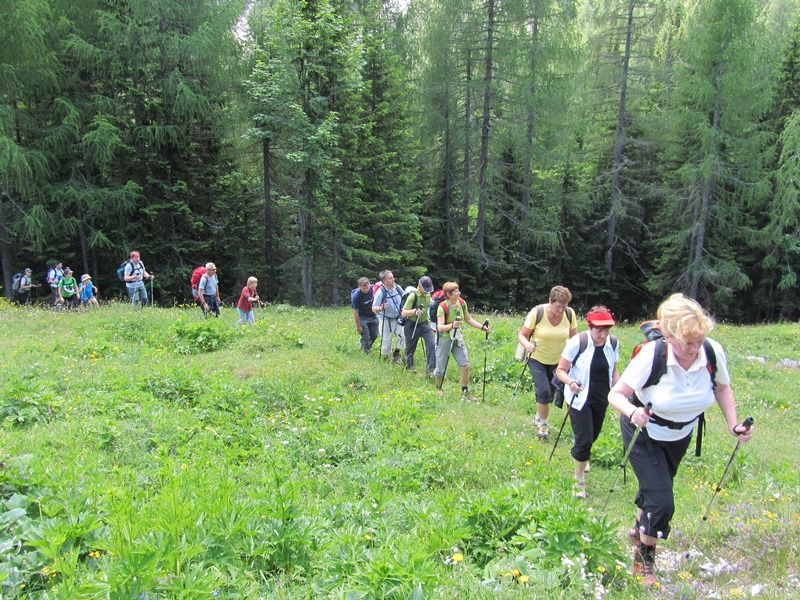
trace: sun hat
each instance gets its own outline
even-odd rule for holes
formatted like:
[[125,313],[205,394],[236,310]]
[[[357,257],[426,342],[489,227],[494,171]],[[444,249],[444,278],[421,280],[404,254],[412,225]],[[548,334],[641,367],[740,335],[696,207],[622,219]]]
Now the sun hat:
[[434,286],[432,280],[429,276],[424,276],[420,278],[418,283],[420,288],[426,293],[430,293],[434,291]]
[[81,281],[82,283],[88,280],[92,279],[90,275],[89,274],[85,274],[81,276]]
[[603,327],[610,327],[616,324],[611,311],[604,307],[600,307],[602,308],[590,310],[588,314],[587,312],[586,319],[590,326]]

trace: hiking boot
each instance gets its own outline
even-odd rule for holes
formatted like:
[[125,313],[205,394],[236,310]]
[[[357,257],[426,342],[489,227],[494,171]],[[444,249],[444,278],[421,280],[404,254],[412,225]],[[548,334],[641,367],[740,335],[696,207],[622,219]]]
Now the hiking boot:
[[434,371],[426,371],[426,378],[434,378]]
[[440,396],[443,396],[443,377],[439,376],[435,376],[435,386],[438,391]]
[[644,544],[640,544],[639,549],[639,559],[634,561],[633,575],[640,580],[643,585],[648,586],[658,585],[658,580],[655,565],[655,553],[656,547]]
[[537,428],[537,436],[539,439],[546,440],[549,438],[549,429],[548,424],[546,420],[542,420],[538,417],[535,417],[534,423]]
[[398,349],[394,349],[392,357],[393,363],[398,364],[401,362],[401,357],[400,350]]
[[575,498],[580,499],[587,499],[586,485],[586,481],[576,481],[573,486],[573,494]]
[[637,562],[641,562],[641,541],[639,533],[639,524],[637,521],[632,528],[628,532],[628,540],[632,547],[632,557],[635,571],[635,566]]
[[475,396],[467,389],[462,389],[462,400],[473,402],[477,402],[480,400]]

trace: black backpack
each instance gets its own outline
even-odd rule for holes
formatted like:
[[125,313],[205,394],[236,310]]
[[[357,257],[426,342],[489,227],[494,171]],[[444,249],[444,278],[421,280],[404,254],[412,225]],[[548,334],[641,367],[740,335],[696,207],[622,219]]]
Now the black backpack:
[[[636,354],[645,343],[656,343],[650,374],[643,387],[644,388],[657,384],[666,372],[667,368],[667,343],[663,337],[659,337],[651,342],[647,341],[637,346]],[[696,420],[698,421],[695,449],[695,456],[701,456],[702,440],[705,433],[705,417],[703,412],[689,422],[677,423],[651,413],[650,418],[655,424],[672,428],[681,428]],[[712,392],[716,390],[716,383],[717,363],[716,354],[708,339],[705,339],[703,345],[707,359],[706,368],[710,374]],[[635,394],[632,399],[637,406],[642,406],[641,402]]]
[[411,309],[417,309],[419,302],[419,293],[417,289],[414,289],[404,293],[401,297],[400,304],[400,309],[401,313],[398,321],[398,325],[403,326],[409,319],[402,316],[402,311],[408,298],[411,294],[415,294],[415,299]]
[[[559,408],[563,407],[565,384],[554,374],[551,380],[551,387],[553,387],[555,391],[554,396],[554,405]],[[574,366],[578,359],[588,346],[589,333],[584,331],[578,334],[579,338],[579,345],[578,352],[570,363]],[[612,348],[616,351],[618,344],[618,340],[615,336],[611,335],[610,338]]]

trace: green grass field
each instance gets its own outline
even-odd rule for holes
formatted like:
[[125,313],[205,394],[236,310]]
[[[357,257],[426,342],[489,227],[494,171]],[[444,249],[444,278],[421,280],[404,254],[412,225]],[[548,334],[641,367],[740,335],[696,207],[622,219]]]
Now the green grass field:
[[[621,453],[618,427],[612,411],[594,451],[586,502],[572,498],[569,424],[551,464],[546,463],[552,445],[534,438],[530,376],[504,420],[520,366],[512,359],[519,317],[489,317],[495,329],[488,342],[486,403],[461,403],[454,367],[449,371],[442,399],[428,379],[361,354],[349,310],[267,307],[253,328],[235,328],[235,311],[226,309],[220,321],[203,321],[198,309],[148,309],[136,312],[122,303],[84,315],[0,305],[3,377],[0,386],[0,597],[5,598],[491,598],[735,598],[739,597],[794,598],[800,597],[798,479],[800,370],[776,366],[782,358],[800,358],[798,325],[720,326],[711,335],[726,347],[741,418],[755,416],[757,433],[741,451],[697,544],[703,555],[687,562],[682,559],[735,444],[717,408],[711,408],[702,458],[687,456],[677,477],[673,534],[660,548],[661,589],[645,590],[627,574],[631,559],[623,536],[633,517],[634,478],[614,493],[607,511],[601,511]],[[467,333],[474,393],[480,397],[484,336],[471,328]],[[616,327],[625,358],[641,337],[636,326]],[[550,427],[558,427],[564,412],[555,409]],[[766,357],[766,365],[745,359],[751,355]]]

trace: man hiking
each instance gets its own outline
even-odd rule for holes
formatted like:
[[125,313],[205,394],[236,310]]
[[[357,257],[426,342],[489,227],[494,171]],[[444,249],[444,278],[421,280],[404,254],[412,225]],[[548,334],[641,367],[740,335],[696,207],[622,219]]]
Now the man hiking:
[[356,327],[357,332],[360,336],[361,347],[365,354],[369,354],[372,346],[378,336],[378,326],[375,314],[372,309],[373,297],[370,281],[367,277],[361,277],[357,283],[357,288],[352,291],[351,296],[351,304],[352,314]]
[[[402,293],[401,289],[396,285],[393,273],[387,269],[380,273],[381,284],[374,296],[372,307],[373,312],[378,315],[379,331],[381,338],[380,354],[383,359],[388,359],[392,350],[392,339],[393,333],[397,338],[398,322],[400,316]],[[400,350],[397,346],[392,354],[395,362],[400,362]]]
[[424,276],[418,282],[417,288],[409,293],[403,306],[401,313],[405,321],[404,326],[406,342],[405,353],[405,365],[408,370],[414,371],[414,355],[419,339],[423,338],[426,361],[426,376],[432,377],[436,366],[435,343],[435,337],[430,325],[427,309],[431,301],[431,293],[435,290],[430,277]]
[[150,280],[155,279],[153,275],[147,272],[138,251],[135,250],[130,252],[129,259],[125,265],[123,277],[132,304],[135,308],[138,302],[142,307],[147,305],[147,293],[144,280]]

